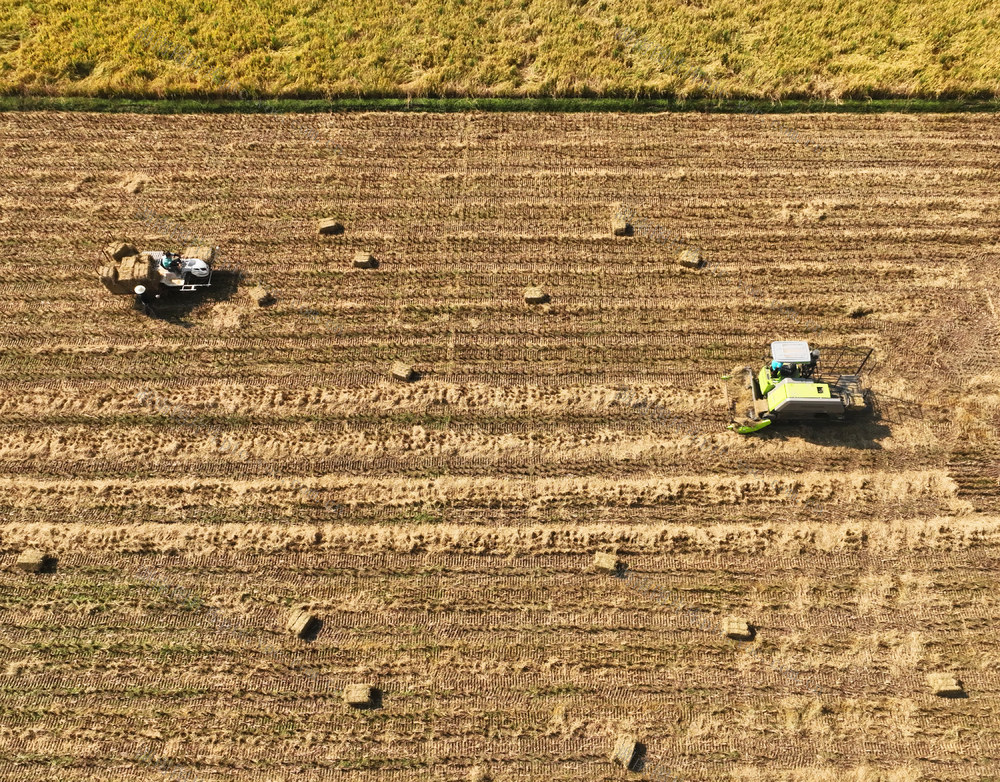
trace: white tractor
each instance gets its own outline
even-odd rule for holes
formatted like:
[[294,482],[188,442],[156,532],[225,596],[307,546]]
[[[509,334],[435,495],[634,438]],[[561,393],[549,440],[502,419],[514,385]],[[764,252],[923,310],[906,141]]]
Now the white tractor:
[[189,246],[180,255],[165,251],[146,251],[141,253],[129,244],[113,243],[102,251],[102,265],[99,271],[99,279],[110,292],[116,295],[162,296],[174,292],[192,292],[207,289],[212,284],[212,267],[216,248],[208,246]]

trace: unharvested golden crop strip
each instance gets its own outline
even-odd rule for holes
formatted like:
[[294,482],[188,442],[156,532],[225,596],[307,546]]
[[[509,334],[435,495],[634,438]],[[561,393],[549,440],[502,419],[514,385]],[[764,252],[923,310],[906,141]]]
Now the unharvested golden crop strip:
[[535,553],[577,551],[603,545],[651,547],[666,551],[749,552],[779,554],[793,552],[859,550],[864,546],[891,553],[910,550],[946,550],[995,545],[998,533],[996,516],[973,514],[965,516],[893,520],[828,522],[798,521],[755,527],[730,522],[711,525],[645,523],[640,525],[535,523],[530,525],[500,526],[429,524],[414,521],[402,527],[331,523],[266,525],[230,523],[216,525],[140,523],[110,527],[87,524],[11,523],[4,527],[3,539],[5,547],[54,546],[63,552],[77,546],[136,552],[150,550],[165,552],[184,551],[210,557],[216,551],[270,552],[323,550],[332,552],[353,551],[370,554],[398,551],[489,551]]

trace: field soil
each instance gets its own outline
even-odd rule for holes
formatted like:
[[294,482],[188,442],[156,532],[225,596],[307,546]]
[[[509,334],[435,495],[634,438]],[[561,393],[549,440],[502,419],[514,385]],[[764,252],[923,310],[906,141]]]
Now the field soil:
[[[11,113],[0,115],[0,379],[0,778],[24,780],[470,780],[619,780],[626,774],[607,760],[618,735],[631,732],[646,748],[631,779],[894,782],[998,779],[1000,726],[997,566],[1000,549],[999,127],[989,116],[884,116],[526,115],[157,116]],[[866,378],[876,411],[839,426],[776,426],[749,438],[730,433],[722,379],[734,366],[761,365],[773,339],[806,339],[819,348],[872,347]],[[125,238],[145,250],[209,243],[219,247],[214,293],[150,320],[98,284],[99,248]],[[345,685],[377,686],[382,707],[358,711],[342,702]],[[58,557],[54,573],[27,574],[14,567],[25,547]],[[936,698],[924,677],[943,671],[963,681],[967,699]],[[284,623],[301,606],[323,622],[313,639],[292,638]],[[743,617],[755,627],[754,641],[736,645],[718,632],[725,616]],[[590,570],[596,551],[616,552],[627,567],[618,577]],[[632,210],[633,236],[611,235],[612,203]],[[411,363],[418,377],[406,384],[389,376],[394,360]],[[681,268],[676,255],[700,247],[706,266]],[[343,235],[318,236],[321,217],[340,219]],[[247,292],[260,283],[276,300],[261,308]],[[378,268],[352,268],[357,251],[371,252]],[[528,286],[543,287],[548,303],[525,304]]]

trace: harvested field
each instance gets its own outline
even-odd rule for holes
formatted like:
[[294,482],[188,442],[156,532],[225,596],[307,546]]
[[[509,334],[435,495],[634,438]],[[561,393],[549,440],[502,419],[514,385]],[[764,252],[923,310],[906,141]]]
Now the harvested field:
[[[610,761],[618,737],[634,735],[644,748],[634,779],[852,782],[992,779],[1000,762],[997,563],[1000,552],[999,126],[988,116],[790,116],[788,123],[823,147],[804,147],[753,117],[686,115],[345,115],[301,118],[335,137],[343,153],[297,138],[280,117],[27,114],[0,115],[4,192],[0,197],[0,378],[0,609],[4,714],[0,777],[21,780],[192,779],[217,780],[619,780],[627,773]],[[761,363],[772,339],[875,348],[868,380],[879,414],[837,427],[774,426],[750,438],[729,433],[721,377],[736,365]],[[243,291],[208,301],[172,321],[147,319],[97,281],[98,251],[115,240],[149,249],[218,244],[217,265],[272,292],[275,303],[259,308]],[[26,573],[15,564],[26,548],[58,558],[53,572]],[[632,211],[633,236],[612,236],[608,208],[617,201]],[[286,625],[297,608],[322,622],[314,637],[298,638]],[[757,633],[745,644],[720,634],[723,618],[742,617]],[[968,697],[937,697],[928,674],[953,676]],[[595,571],[595,553],[612,551],[628,568],[620,577]],[[353,708],[344,699],[351,684],[377,692],[374,708]],[[334,214],[348,230],[320,236],[317,221]],[[390,376],[395,360],[419,371],[407,384]],[[523,291],[540,285],[550,302],[526,307]],[[699,249],[703,267],[681,267],[679,252]],[[351,268],[358,251],[378,258],[376,269]]]

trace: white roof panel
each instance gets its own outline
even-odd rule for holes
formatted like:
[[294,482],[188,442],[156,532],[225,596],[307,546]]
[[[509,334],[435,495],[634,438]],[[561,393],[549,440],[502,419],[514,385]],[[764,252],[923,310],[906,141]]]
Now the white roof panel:
[[805,341],[777,341],[771,343],[771,352],[773,360],[792,363],[809,362],[811,358],[809,344]]

